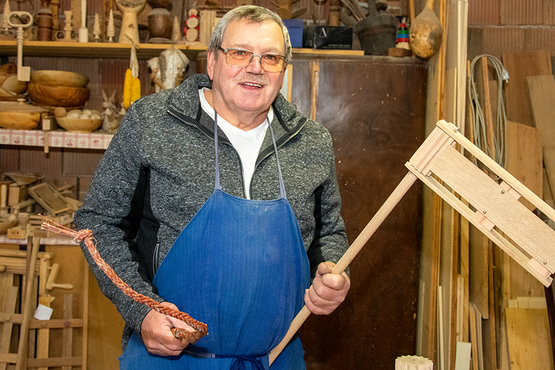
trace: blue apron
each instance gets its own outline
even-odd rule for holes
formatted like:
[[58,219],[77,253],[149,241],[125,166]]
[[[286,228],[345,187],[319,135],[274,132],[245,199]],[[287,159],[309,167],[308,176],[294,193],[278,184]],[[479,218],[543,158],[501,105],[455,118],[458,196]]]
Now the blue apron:
[[[278,158],[277,161],[281,197],[276,200],[251,200],[235,197],[224,192],[220,182],[218,152],[217,117],[216,113],[215,128],[216,175],[215,191],[180,234],[158,270],[153,281],[160,296],[194,318],[207,324],[209,334],[185,349],[179,356],[168,357],[149,354],[137,333],[133,333],[126,349],[120,359],[120,369],[172,369],[201,370],[222,369],[269,369],[268,354],[284,337],[293,319],[303,306],[304,292],[309,286],[310,280],[309,264],[296,218],[287,200]],[[304,352],[299,338],[294,338],[272,365],[271,370],[301,370],[306,368],[303,358]],[[277,150],[272,129],[269,124],[276,155]]]

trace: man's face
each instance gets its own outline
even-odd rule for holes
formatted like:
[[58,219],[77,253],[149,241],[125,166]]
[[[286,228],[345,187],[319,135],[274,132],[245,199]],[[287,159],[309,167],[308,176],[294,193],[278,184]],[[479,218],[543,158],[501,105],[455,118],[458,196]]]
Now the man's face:
[[[253,57],[252,61],[246,68],[239,68],[227,65],[225,55],[222,51],[216,51],[208,54],[207,71],[213,82],[213,97],[216,111],[222,114],[232,114],[239,118],[243,114],[260,114],[267,111],[280,89],[283,83],[284,72],[266,72],[262,67],[259,57]],[[222,45],[222,49],[235,48],[248,50],[257,55],[264,53],[285,54],[282,29],[273,20],[262,23],[253,23],[243,20],[231,22],[226,31]],[[216,61],[215,53],[219,53]]]

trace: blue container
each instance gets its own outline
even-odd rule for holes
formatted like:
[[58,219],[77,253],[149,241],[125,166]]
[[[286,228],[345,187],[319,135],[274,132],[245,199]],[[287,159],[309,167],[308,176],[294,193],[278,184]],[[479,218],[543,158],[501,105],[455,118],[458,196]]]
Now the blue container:
[[300,19],[283,19],[284,26],[286,26],[290,36],[291,43],[293,48],[302,48],[303,40],[303,21]]

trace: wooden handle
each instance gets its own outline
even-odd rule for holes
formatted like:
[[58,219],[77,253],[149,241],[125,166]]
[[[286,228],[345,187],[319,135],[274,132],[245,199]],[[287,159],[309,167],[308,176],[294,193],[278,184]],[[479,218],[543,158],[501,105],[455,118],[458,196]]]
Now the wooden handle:
[[[414,183],[417,178],[414,174],[408,172],[378,211],[365,227],[333,269],[332,273],[337,274],[341,274],[353,260],[373,234]],[[288,331],[282,341],[269,353],[269,364],[271,365],[282,351],[310,314],[310,312],[305,305],[294,319]]]

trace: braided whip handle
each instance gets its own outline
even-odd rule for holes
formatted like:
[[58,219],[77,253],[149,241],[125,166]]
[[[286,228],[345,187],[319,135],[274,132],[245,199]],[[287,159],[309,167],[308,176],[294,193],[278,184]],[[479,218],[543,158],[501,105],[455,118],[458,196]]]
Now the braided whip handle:
[[41,226],[42,229],[54,232],[63,235],[72,237],[77,242],[83,241],[87,247],[91,256],[97,265],[120,290],[135,301],[145,305],[154,310],[160,313],[180,320],[196,330],[190,332],[184,329],[174,327],[171,330],[174,336],[179,339],[184,339],[191,344],[208,334],[207,325],[194,319],[187,314],[163,305],[150,298],[135,291],[117,275],[114,271],[101,257],[96,247],[93,235],[91,230],[85,230],[76,231],[57,224],[51,220],[43,217],[44,220]]

